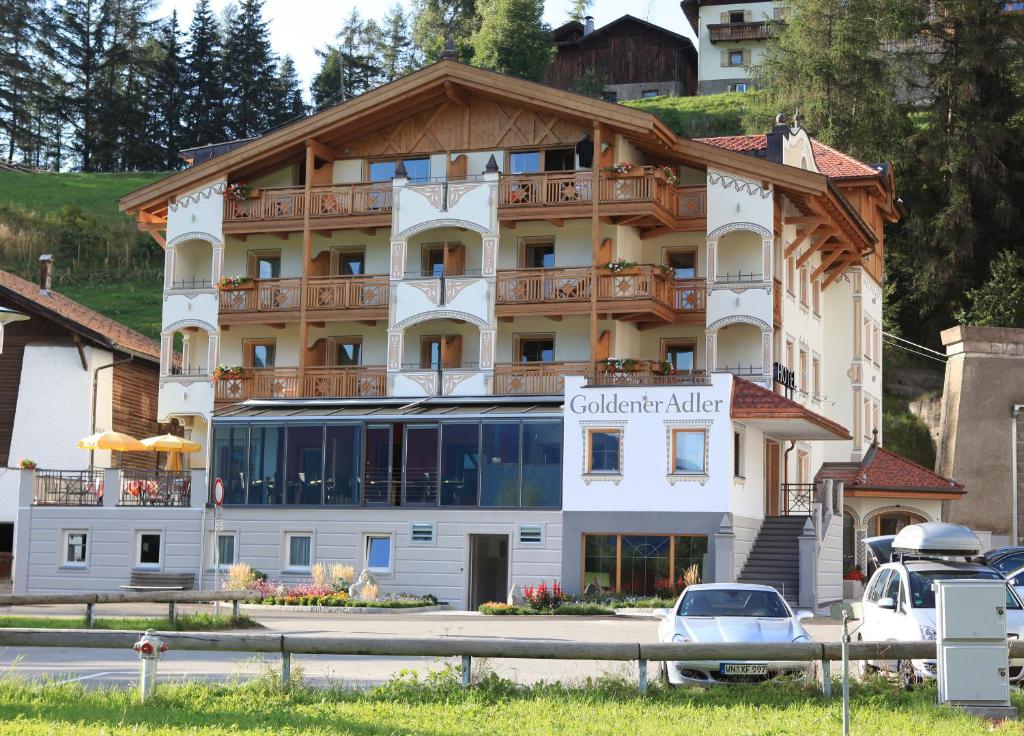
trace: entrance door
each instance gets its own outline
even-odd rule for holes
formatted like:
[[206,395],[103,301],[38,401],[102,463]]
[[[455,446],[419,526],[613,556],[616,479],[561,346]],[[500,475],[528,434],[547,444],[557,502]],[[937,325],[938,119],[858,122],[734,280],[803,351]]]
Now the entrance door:
[[475,610],[482,604],[488,602],[504,602],[508,595],[508,559],[509,539],[507,535],[483,534],[485,535],[470,535],[469,596],[469,610]]
[[770,516],[778,516],[780,512],[780,495],[779,491],[781,478],[780,469],[780,446],[778,442],[766,439],[764,448],[765,486],[765,515]]

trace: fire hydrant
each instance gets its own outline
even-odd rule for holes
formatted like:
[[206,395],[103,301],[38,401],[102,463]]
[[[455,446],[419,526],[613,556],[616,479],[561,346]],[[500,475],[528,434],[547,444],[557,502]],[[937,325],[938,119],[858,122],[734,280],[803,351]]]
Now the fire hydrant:
[[168,650],[167,644],[157,637],[154,630],[149,629],[132,648],[138,653],[140,661],[140,676],[139,681],[141,702],[145,702],[150,695],[155,693],[156,685],[157,663],[163,653]]

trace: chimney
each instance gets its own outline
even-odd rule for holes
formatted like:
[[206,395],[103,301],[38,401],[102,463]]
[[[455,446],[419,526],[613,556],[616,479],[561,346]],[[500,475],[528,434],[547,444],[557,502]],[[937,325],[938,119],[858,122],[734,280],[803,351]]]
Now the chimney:
[[783,163],[783,141],[793,132],[787,122],[785,113],[779,113],[776,117],[776,122],[772,129],[766,136],[767,147],[766,154],[766,158],[777,163]]
[[583,35],[585,36],[591,34],[595,29],[594,20],[594,16],[587,15],[584,19],[584,28]]
[[53,265],[53,256],[49,254],[42,254],[39,259],[39,284],[40,294],[48,296],[51,288]]
[[458,60],[458,56],[455,45],[454,38],[452,35],[448,35],[442,55],[442,59],[456,61]]

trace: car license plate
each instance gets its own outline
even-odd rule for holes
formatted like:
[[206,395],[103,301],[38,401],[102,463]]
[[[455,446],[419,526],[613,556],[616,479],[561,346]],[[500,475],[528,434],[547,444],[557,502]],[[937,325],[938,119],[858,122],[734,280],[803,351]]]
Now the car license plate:
[[732,664],[722,663],[720,666],[720,674],[729,675],[767,675],[767,664]]

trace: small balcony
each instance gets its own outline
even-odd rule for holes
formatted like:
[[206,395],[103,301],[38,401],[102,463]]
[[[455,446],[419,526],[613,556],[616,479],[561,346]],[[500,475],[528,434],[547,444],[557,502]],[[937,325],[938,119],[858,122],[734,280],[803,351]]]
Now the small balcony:
[[[312,187],[310,197],[309,216],[318,228],[339,227],[390,227],[393,204],[393,188],[391,182],[377,183],[359,183]],[[302,229],[307,207],[304,187],[254,189],[246,199],[224,199],[224,230],[227,234],[265,231],[293,231]]]
[[589,386],[671,386],[704,385],[710,384],[710,377],[704,370],[689,370],[685,371],[673,369],[665,361],[637,360],[626,359],[598,362],[590,375]]
[[137,470],[125,469],[121,471],[121,484],[118,505],[127,506],[191,507],[191,485],[192,475],[189,471]]
[[379,397],[387,395],[387,376],[384,366],[314,366],[301,371],[298,367],[280,367],[261,369],[246,369],[241,376],[220,378],[215,385],[215,401],[219,404],[233,403],[253,399],[330,398]]
[[[390,285],[388,276],[327,276],[308,278],[305,292],[306,310],[321,320],[336,320],[387,319]],[[239,287],[220,290],[219,295],[220,318],[221,324],[237,324],[247,322],[277,321],[285,322],[298,320],[301,310],[302,278],[279,278],[249,281]]]
[[709,38],[712,43],[765,40],[777,37],[786,26],[782,21],[766,20],[762,21],[722,24],[708,24]]
[[[703,323],[705,314],[707,292],[705,279],[675,279],[659,266],[641,265],[614,273],[603,267],[598,270],[598,310],[621,319],[660,321],[671,323]],[[496,309],[498,317],[555,314],[584,314],[589,312],[593,276],[590,268],[525,269],[498,271],[496,290]]]
[[494,370],[493,391],[494,395],[561,395],[564,391],[564,378],[568,375],[590,375],[592,365],[588,362],[521,362],[523,363],[497,364]]

